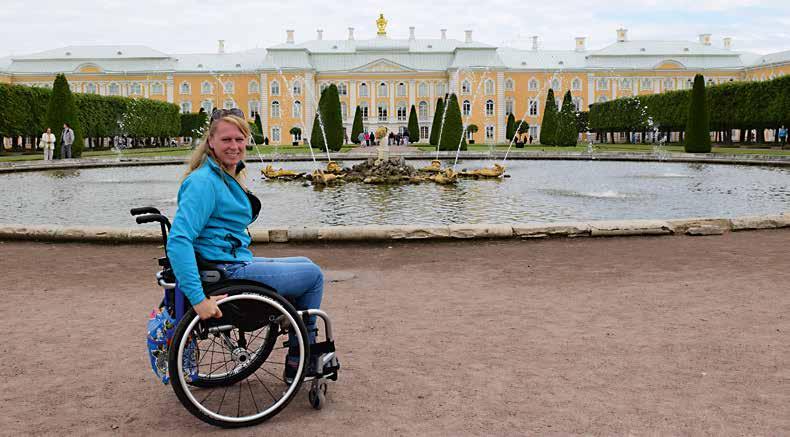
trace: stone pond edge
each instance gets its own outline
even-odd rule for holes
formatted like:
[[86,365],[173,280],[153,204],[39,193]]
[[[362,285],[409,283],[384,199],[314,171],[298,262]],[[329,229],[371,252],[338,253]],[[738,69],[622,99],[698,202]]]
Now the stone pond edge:
[[[656,236],[688,235],[693,236],[721,235],[728,232],[769,229],[790,228],[790,211],[781,214],[746,216],[731,218],[692,218],[661,220],[616,220],[550,223],[546,224],[465,224],[439,225],[374,225],[352,226],[251,228],[253,243],[396,241],[436,240],[451,241],[466,240],[571,238],[584,237]],[[25,225],[0,224],[0,240],[126,244],[143,243],[161,243],[161,233],[157,225],[144,225],[126,228],[82,226]]]

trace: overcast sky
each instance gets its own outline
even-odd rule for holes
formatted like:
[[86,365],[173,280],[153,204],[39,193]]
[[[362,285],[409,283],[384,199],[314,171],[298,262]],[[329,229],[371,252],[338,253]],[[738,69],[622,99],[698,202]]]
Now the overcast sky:
[[463,40],[465,29],[472,29],[474,40],[494,45],[529,48],[531,35],[539,35],[541,48],[572,50],[575,36],[586,36],[588,49],[598,49],[615,41],[617,27],[626,27],[631,40],[696,40],[699,33],[711,33],[714,46],[721,46],[723,37],[732,36],[734,49],[764,53],[790,50],[790,7],[787,0],[620,0],[601,2],[586,0],[505,1],[495,0],[440,0],[360,1],[356,0],[313,2],[298,0],[278,1],[248,0],[1,0],[0,12],[0,56],[28,54],[70,45],[103,45],[140,44],[168,53],[203,53],[216,51],[218,39],[225,39],[227,52],[267,46],[285,42],[285,29],[294,29],[297,42],[315,38],[317,28],[324,29],[324,39],[346,39],[348,27],[354,27],[357,39],[375,37],[375,19],[383,12],[388,21],[388,36],[395,38],[408,38],[409,26],[415,26],[417,38],[438,38],[441,28],[448,28],[448,37]]

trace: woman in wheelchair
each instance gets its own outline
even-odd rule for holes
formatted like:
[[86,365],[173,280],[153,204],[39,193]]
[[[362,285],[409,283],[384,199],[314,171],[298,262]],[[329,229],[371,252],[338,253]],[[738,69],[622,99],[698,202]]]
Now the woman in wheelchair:
[[[211,116],[208,134],[193,153],[178,193],[178,206],[167,241],[167,255],[180,288],[202,321],[223,316],[217,302],[227,296],[205,296],[195,254],[224,270],[223,276],[228,279],[253,281],[271,287],[291,302],[297,310],[320,309],[323,292],[323,274],[319,267],[306,257],[275,258],[254,257],[248,246],[252,240],[246,228],[257,218],[262,203],[246,188],[244,159],[250,131],[241,111],[235,108],[230,110],[215,110]],[[293,377],[299,360],[289,354],[284,368],[285,378]],[[309,343],[314,343],[316,316],[305,317]],[[308,376],[316,369],[307,369]]]

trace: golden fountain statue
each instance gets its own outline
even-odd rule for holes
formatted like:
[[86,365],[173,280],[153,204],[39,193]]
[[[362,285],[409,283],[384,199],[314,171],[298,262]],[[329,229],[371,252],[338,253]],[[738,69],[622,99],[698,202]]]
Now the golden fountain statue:
[[265,168],[261,170],[262,174],[268,179],[282,179],[289,180],[294,179],[300,176],[300,174],[294,171],[290,170],[285,170],[281,168],[275,170],[271,164],[268,164]]
[[502,176],[505,171],[505,167],[495,162],[491,168],[487,168],[477,169],[469,171],[463,171],[458,174],[462,177],[487,178],[498,178]]
[[437,173],[428,177],[428,179],[438,184],[447,185],[456,183],[458,179],[458,174],[451,169],[453,168],[449,168],[441,172]]
[[441,161],[437,160],[432,160],[430,165],[425,167],[420,168],[419,171],[423,172],[436,173],[444,171],[441,167]]
[[327,164],[326,168],[324,171],[325,173],[329,173],[337,175],[341,175],[343,173],[343,169],[340,166],[336,161],[328,161]]
[[377,35],[382,36],[386,36],[386,29],[387,21],[384,17],[382,12],[377,20],[376,19],[376,23],[378,30]]
[[320,169],[316,169],[311,175],[311,180],[314,185],[330,185],[339,180],[343,178],[346,175],[338,175],[326,172]]

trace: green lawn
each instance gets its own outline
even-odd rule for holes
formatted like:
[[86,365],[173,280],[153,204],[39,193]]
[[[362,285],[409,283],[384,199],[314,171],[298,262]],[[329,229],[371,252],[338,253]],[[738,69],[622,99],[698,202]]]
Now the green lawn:
[[[766,148],[752,148],[722,147],[714,146],[711,153],[726,154],[744,154],[767,155],[775,155],[790,156],[790,149],[782,150]],[[653,145],[649,144],[595,144],[594,148],[596,152],[626,152],[649,153],[653,153]],[[587,152],[587,144],[573,147],[559,147],[535,145],[527,146],[520,149],[514,146],[510,149],[510,153],[517,153],[529,151],[562,152]],[[492,149],[491,145],[483,145],[476,144],[472,145],[468,145],[467,151],[480,152],[486,152]],[[670,152],[683,153],[685,149],[680,145],[669,145],[664,147],[666,151]],[[508,149],[508,144],[498,144],[493,147],[494,150],[503,152]],[[437,150],[433,146],[418,146],[419,149],[428,152]]]
[[[162,148],[126,149],[121,152],[122,157],[152,157],[159,156],[184,157],[191,153],[192,148],[186,147],[160,147]],[[779,155],[790,156],[790,149],[783,150],[766,148],[713,147],[712,153],[727,154]],[[248,158],[254,158],[258,153],[262,155],[279,154],[309,154],[309,148],[305,146],[271,146],[256,146],[256,149],[247,152]],[[649,144],[595,144],[595,152],[622,152],[653,153],[653,146]],[[587,152],[587,145],[581,145],[574,147],[559,147],[532,145],[521,149],[512,147],[509,153],[516,154],[528,151],[563,152]],[[0,153],[0,162],[21,161],[43,160],[43,153],[33,154],[23,154],[15,152]],[[468,145],[468,151],[475,152],[486,152],[490,150],[501,152],[508,150],[508,144],[498,144],[493,146],[482,144]],[[85,151],[82,157],[91,158],[114,158],[119,156],[115,150],[102,150],[100,151]],[[677,145],[669,145],[664,148],[669,152],[683,152],[683,146]],[[418,149],[427,152],[435,152],[435,146],[417,145]],[[356,146],[349,145],[342,148],[340,153],[347,152]],[[324,156],[326,152],[314,150],[315,155]]]

